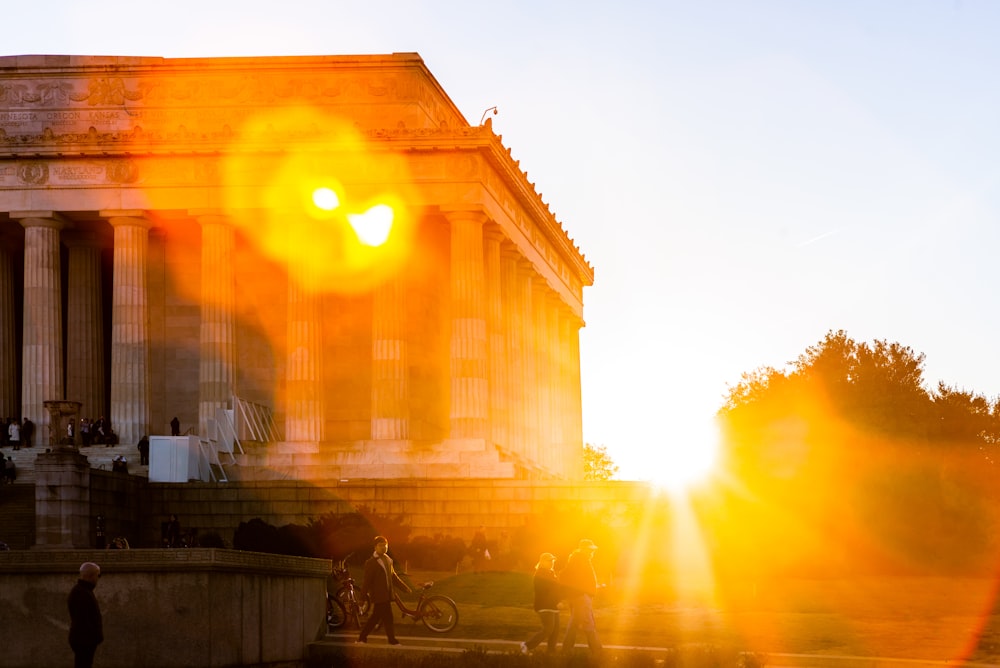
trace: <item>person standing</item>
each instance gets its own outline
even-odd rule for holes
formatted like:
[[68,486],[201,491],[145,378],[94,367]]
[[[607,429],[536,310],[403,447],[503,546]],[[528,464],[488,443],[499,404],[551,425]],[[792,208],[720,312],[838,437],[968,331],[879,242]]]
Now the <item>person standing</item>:
[[393,615],[391,606],[394,599],[393,586],[397,586],[409,593],[411,590],[398,576],[393,567],[393,560],[387,555],[388,543],[384,536],[377,536],[374,540],[374,553],[366,562],[364,566],[361,594],[362,600],[366,595],[370,599],[372,610],[358,638],[357,643],[366,643],[369,634],[381,621],[390,645],[401,644],[395,637]]
[[558,642],[559,620],[558,604],[562,597],[562,590],[553,571],[556,558],[553,554],[545,552],[541,554],[535,568],[535,572],[533,580],[534,594],[534,608],[542,623],[542,628],[533,635],[528,641],[520,643],[520,653],[525,654],[534,649],[543,641],[547,642],[548,651],[552,653],[556,650]]
[[137,447],[140,454],[140,465],[149,465],[149,449],[150,445],[148,436],[144,434],[138,442]]
[[179,419],[175,416],[170,422],[171,432],[171,436],[180,436],[180,424]]
[[577,629],[585,634],[592,654],[600,653],[602,646],[597,633],[592,603],[592,599],[598,588],[597,578],[592,562],[597,547],[591,539],[581,539],[577,549],[570,554],[566,566],[559,575],[559,582],[566,590],[570,608],[570,616],[562,646],[563,652],[574,649]]
[[74,668],[91,668],[97,647],[104,641],[102,618],[100,607],[94,592],[101,574],[99,565],[92,562],[85,562],[79,568],[79,579],[68,595],[67,602],[70,619],[69,642],[75,657]]
[[170,548],[176,548],[181,547],[181,529],[179,520],[175,514],[171,514],[168,521],[165,525],[164,532],[164,546]]
[[9,423],[7,431],[8,431],[9,441],[12,444],[15,451],[20,449],[20,429],[19,422],[15,419],[12,418]]
[[27,417],[25,417],[20,430],[21,440],[24,447],[28,448],[32,447],[32,441],[35,429],[35,424]]
[[491,556],[489,552],[485,526],[481,525],[475,533],[470,543],[470,549],[472,553],[473,569],[474,573],[481,573],[485,571],[487,562],[489,561]]

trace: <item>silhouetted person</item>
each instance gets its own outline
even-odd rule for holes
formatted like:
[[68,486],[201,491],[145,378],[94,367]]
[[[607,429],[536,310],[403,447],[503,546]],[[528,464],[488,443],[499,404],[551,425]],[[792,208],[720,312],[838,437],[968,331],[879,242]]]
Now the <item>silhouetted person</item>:
[[97,646],[103,642],[103,628],[101,611],[94,592],[100,576],[100,566],[91,562],[85,562],[80,566],[79,579],[68,595],[67,604],[70,617],[69,643],[75,655],[75,668],[91,668]]
[[171,436],[180,436],[180,423],[176,415],[170,422],[171,432]]
[[595,654],[600,653],[602,646],[597,634],[592,604],[592,599],[598,588],[596,573],[591,560],[597,547],[592,540],[582,538],[577,549],[571,553],[566,566],[559,575],[559,582],[565,589],[570,607],[570,616],[563,642],[562,649],[568,651],[574,648],[577,628],[585,634],[591,652]]
[[541,554],[535,568],[535,574],[533,579],[534,599],[534,608],[540,619],[542,626],[528,641],[520,643],[520,651],[525,654],[534,649],[543,641],[547,643],[548,652],[555,652],[558,644],[559,616],[558,604],[562,597],[562,589],[557,580],[554,570],[556,558],[553,554],[545,552]]
[[35,425],[29,418],[25,417],[21,429],[21,441],[23,446],[27,448],[32,447],[32,442],[35,429]]
[[181,530],[179,520],[175,514],[171,514],[166,525],[165,534],[165,546],[169,548],[181,547]]
[[380,621],[386,633],[389,644],[395,645],[400,643],[395,637],[392,604],[394,599],[393,586],[398,586],[405,591],[410,592],[409,587],[399,578],[394,569],[392,559],[386,554],[388,546],[387,539],[377,535],[374,541],[374,554],[365,562],[361,591],[361,597],[369,596],[372,606],[372,611],[360,633],[357,643],[366,643],[369,634]]
[[148,436],[143,435],[137,445],[140,455],[140,465],[149,465],[149,445],[150,447]]

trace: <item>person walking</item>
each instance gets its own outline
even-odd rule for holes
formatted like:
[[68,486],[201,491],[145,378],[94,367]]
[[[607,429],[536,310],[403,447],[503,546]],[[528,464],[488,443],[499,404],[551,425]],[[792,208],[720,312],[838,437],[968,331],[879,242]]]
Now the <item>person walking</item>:
[[559,582],[566,590],[570,608],[570,615],[562,647],[563,651],[571,651],[575,645],[576,633],[578,629],[585,634],[591,652],[596,655],[603,649],[597,633],[592,603],[592,599],[598,588],[597,578],[592,562],[597,547],[591,539],[581,539],[576,550],[570,554],[566,566],[559,575]]
[[104,641],[102,618],[100,607],[94,592],[101,574],[99,565],[92,562],[85,562],[79,568],[79,579],[68,595],[67,602],[70,618],[69,643],[75,655],[74,668],[92,668],[96,648]]
[[384,536],[376,536],[374,540],[374,554],[365,562],[361,590],[361,598],[368,596],[371,603],[372,611],[360,633],[357,643],[366,643],[369,633],[381,622],[390,645],[401,644],[395,636],[393,615],[391,606],[394,599],[393,589],[394,585],[408,592],[412,591],[398,576],[393,567],[393,560],[387,555],[388,543]]
[[555,555],[547,552],[541,554],[535,568],[535,572],[533,580],[534,596],[534,609],[539,616],[543,627],[526,641],[520,644],[520,650],[522,654],[527,654],[538,646],[542,641],[546,641],[548,650],[551,654],[556,650],[558,642],[559,620],[558,604],[562,597],[562,589],[555,575],[554,566],[556,559]]

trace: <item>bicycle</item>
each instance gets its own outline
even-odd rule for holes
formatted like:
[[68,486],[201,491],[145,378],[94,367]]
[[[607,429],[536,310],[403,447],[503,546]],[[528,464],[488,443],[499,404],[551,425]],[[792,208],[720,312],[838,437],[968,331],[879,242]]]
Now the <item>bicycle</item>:
[[362,623],[362,618],[365,614],[365,609],[357,599],[354,580],[346,566],[346,558],[334,566],[333,573],[341,585],[333,596],[327,593],[327,624],[329,630],[340,628],[350,621],[360,630]]
[[[441,594],[428,595],[428,590],[434,585],[433,581],[427,581],[421,586],[418,600],[413,608],[408,608],[397,592],[393,592],[394,602],[404,616],[423,623],[425,627],[434,632],[445,633],[454,629],[458,623],[459,615],[457,605],[451,598]],[[362,614],[367,614],[368,602],[364,601],[362,605]]]

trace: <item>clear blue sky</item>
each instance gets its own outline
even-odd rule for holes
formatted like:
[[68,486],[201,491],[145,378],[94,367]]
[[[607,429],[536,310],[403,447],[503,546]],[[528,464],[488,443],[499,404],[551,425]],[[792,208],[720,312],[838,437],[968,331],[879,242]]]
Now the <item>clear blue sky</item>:
[[581,334],[585,440],[606,446],[626,478],[645,478],[657,453],[697,446],[729,385],[760,365],[782,366],[832,329],[846,329],[856,340],[889,339],[926,353],[929,386],[941,381],[993,397],[1000,393],[996,259],[1000,245],[1000,3],[987,0],[775,1],[667,0],[454,2],[339,2],[334,0],[52,1],[7,6],[0,55],[51,54],[183,56],[418,53],[472,124],[493,104],[500,108],[493,125],[596,270],[596,284],[585,293],[587,326]]

